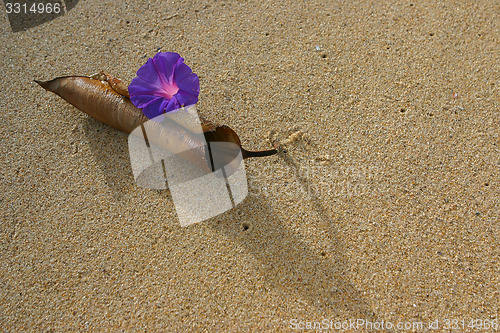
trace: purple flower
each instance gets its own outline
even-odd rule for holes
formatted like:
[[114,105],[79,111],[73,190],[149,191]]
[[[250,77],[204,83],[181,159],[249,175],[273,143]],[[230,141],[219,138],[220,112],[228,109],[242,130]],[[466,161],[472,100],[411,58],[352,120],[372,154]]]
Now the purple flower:
[[198,100],[199,90],[199,79],[197,75],[193,73],[190,67],[183,63],[184,59],[179,54],[170,52],[158,53],[153,57],[149,59],[137,72],[137,77],[133,79],[128,88],[131,101],[136,107],[141,108],[146,117],[151,119],[161,114],[178,109],[185,106],[196,104]]

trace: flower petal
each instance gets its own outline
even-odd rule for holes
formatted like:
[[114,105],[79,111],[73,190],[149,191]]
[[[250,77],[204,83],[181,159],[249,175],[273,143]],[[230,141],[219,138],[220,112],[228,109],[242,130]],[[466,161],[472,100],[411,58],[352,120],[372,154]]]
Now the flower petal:
[[169,101],[166,107],[165,112],[167,112],[175,110],[180,108],[181,107],[178,102],[176,96],[173,96]]
[[142,111],[147,118],[152,119],[157,116],[164,113],[165,109],[166,106],[168,102],[166,99],[162,98],[158,98],[153,100],[148,104],[144,107],[143,106]]
[[171,52],[167,52],[165,53],[157,53],[153,58],[154,65],[159,75],[163,81],[163,84],[172,82],[175,69],[179,61],[183,62],[184,58],[181,58],[179,54]]
[[160,96],[162,92],[161,88],[139,77],[135,77],[132,81],[128,88],[129,93],[131,96],[142,95],[155,95]]
[[141,66],[137,72],[137,76],[143,80],[144,81],[156,86],[160,87],[161,85],[161,81],[157,70],[155,66],[152,58],[149,58],[146,63],[142,67]]
[[160,98],[160,99],[163,98],[158,96],[152,95],[139,95],[135,96],[131,96],[130,101],[138,108],[143,108],[145,107],[154,100]]
[[199,79],[197,75],[193,73],[190,74],[190,75],[176,82],[180,90],[198,97],[200,87],[199,83]]
[[192,74],[192,71],[190,67],[183,63],[179,64],[178,65],[175,69],[174,75],[174,79],[175,81],[179,81]]
[[198,97],[191,94],[187,93],[183,91],[179,91],[175,96],[180,106],[187,106],[195,104],[198,102]]

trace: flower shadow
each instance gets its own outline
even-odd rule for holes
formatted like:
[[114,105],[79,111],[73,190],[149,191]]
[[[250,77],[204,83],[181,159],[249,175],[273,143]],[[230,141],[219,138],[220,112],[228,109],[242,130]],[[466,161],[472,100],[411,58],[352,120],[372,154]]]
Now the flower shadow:
[[279,214],[271,209],[263,198],[256,196],[249,196],[236,208],[223,214],[218,218],[214,218],[212,226],[232,239],[237,242],[261,263],[257,268],[265,281],[270,288],[279,290],[285,299],[286,304],[296,304],[305,303],[307,307],[313,306],[318,314],[325,318],[360,318],[375,320],[376,316],[362,295],[347,279],[346,275],[347,267],[345,258],[337,244],[340,244],[338,233],[330,220],[317,222],[327,222],[330,226],[327,236],[331,246],[328,253],[314,250],[300,237],[287,228],[286,223],[278,218]]

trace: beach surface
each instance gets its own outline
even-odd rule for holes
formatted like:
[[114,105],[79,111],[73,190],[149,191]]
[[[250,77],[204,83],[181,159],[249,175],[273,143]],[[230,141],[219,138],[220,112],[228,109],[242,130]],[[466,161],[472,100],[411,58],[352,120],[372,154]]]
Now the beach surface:
[[[379,327],[379,331],[475,331],[498,325],[500,304],[500,7],[498,1],[213,1],[114,1],[80,0],[65,14],[45,23],[13,32],[4,9],[2,16],[0,42],[1,171],[0,186],[0,326],[2,331],[64,331],[281,332],[307,328],[364,332]],[[270,134],[281,141],[296,133],[285,154],[245,160],[249,194],[241,204],[225,213],[188,227],[180,227],[170,191],[143,189],[135,184],[128,152],[127,134],[100,123],[33,82],[68,75],[90,75],[103,70],[130,83],[139,67],[157,52],[178,52],[199,77],[201,88],[197,110],[209,119],[233,127],[247,150],[271,149]]]

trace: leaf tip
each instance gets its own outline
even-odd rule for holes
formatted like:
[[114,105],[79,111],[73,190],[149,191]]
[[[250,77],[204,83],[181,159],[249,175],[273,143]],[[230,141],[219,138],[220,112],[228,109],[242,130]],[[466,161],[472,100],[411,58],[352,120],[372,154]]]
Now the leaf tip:
[[34,79],[33,81],[38,84],[42,87],[47,90],[49,90],[48,87],[48,85],[49,81],[42,81]]
[[59,85],[57,79],[52,80],[48,81],[42,81],[34,79],[33,81],[35,82],[48,91],[54,92],[58,89]]

